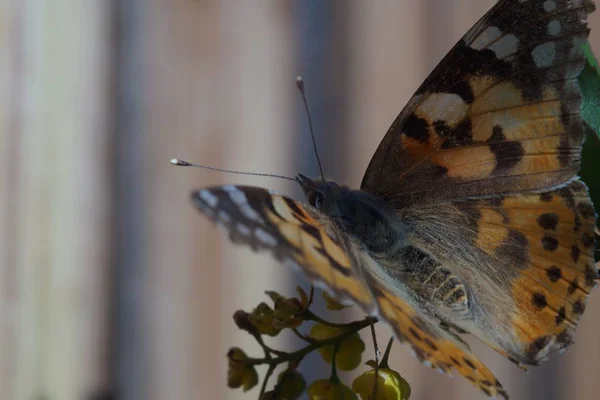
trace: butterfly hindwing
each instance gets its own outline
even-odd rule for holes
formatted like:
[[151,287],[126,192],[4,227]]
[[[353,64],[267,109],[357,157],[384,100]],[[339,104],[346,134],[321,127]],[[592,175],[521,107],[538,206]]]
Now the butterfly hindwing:
[[563,183],[575,175],[579,168],[581,147],[584,136],[583,126],[579,115],[580,97],[577,78],[583,66],[583,51],[581,47],[588,35],[586,16],[595,8],[591,0],[501,0],[464,36],[427,78],[390,128],[375,154],[364,176],[361,188],[401,207],[420,202],[432,202],[454,198],[543,188]]
[[414,232],[413,241],[464,281],[476,305],[471,311],[471,320],[456,322],[461,328],[475,335],[500,352],[520,364],[536,364],[544,358],[551,347],[562,349],[571,344],[574,331],[598,276],[594,261],[594,240],[595,213],[585,186],[580,180],[574,180],[565,185],[547,191],[500,195],[488,198],[456,200],[404,210],[403,217]]

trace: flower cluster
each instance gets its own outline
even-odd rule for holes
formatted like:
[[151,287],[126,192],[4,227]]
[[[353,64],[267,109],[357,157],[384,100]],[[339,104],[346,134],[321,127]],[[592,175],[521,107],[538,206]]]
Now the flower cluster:
[[[354,370],[361,365],[365,345],[359,335],[359,331],[372,325],[378,321],[371,317],[347,323],[336,323],[328,321],[314,314],[310,308],[313,302],[314,288],[308,294],[299,286],[297,297],[287,298],[274,291],[265,292],[273,305],[261,301],[251,312],[240,310],[235,312],[233,318],[238,328],[251,334],[262,348],[265,355],[261,358],[249,357],[242,349],[235,347],[229,350],[227,382],[230,388],[240,388],[245,392],[258,385],[259,379],[256,366],[267,365],[267,372],[262,382],[258,400],[296,400],[306,392],[310,400],[407,400],[410,395],[410,386],[397,372],[389,368],[388,361],[392,340],[390,339],[381,363],[369,360],[366,364],[371,368],[355,379],[351,386],[344,384],[337,375],[337,370],[348,371]],[[315,351],[319,352],[325,362],[331,365],[331,371],[328,379],[319,379],[308,385],[298,368],[304,357]],[[305,346],[297,350],[289,352],[274,349],[265,343],[265,336],[276,336],[286,329],[291,331],[305,342]],[[326,307],[330,310],[339,311],[349,306],[338,303],[335,298],[324,292],[323,297]],[[270,379],[277,367],[283,367],[272,387],[268,389]],[[301,331],[308,330],[308,334]]]

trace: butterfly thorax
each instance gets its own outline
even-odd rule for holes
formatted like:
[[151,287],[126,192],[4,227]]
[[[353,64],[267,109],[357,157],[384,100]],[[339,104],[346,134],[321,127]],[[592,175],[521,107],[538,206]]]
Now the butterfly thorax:
[[394,258],[407,244],[407,229],[400,219],[384,201],[369,193],[359,190],[354,190],[331,181],[303,181],[301,184],[311,205],[331,218],[340,230],[358,240],[370,254]]

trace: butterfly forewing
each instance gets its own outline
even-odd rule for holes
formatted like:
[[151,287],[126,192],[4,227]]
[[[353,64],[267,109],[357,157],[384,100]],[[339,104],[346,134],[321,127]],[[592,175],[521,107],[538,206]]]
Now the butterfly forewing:
[[359,303],[368,313],[374,310],[371,296],[365,284],[357,278],[345,235],[337,231],[329,219],[307,205],[284,196],[275,195],[264,189],[254,187],[227,185],[225,186],[202,189],[192,194],[193,203],[210,219],[227,230],[232,242],[249,245],[253,250],[268,250],[280,261],[296,269],[300,269],[313,283],[323,285],[343,301]]
[[435,202],[447,199],[544,188],[566,182],[578,172],[584,131],[579,113],[580,99],[577,78],[583,67],[583,45],[589,32],[585,20],[594,7],[590,0],[504,0],[497,3],[457,44],[424,82],[408,105],[393,123],[372,159],[363,179],[362,189],[386,199],[399,207],[422,202]]

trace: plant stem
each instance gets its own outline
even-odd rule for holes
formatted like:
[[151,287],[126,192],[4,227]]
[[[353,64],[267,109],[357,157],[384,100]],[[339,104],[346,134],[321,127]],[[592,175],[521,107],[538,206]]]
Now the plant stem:
[[307,310],[305,315],[305,319],[307,320],[311,320],[319,323],[323,325],[335,328],[347,328],[347,327],[352,325],[353,323],[347,324],[349,323],[334,323],[323,319],[316,315],[310,311]]
[[302,358],[311,352],[320,348],[336,344],[341,342],[360,330],[369,326],[377,321],[375,318],[367,317],[362,320],[342,325],[346,330],[338,335],[321,341],[316,341],[294,352],[283,354],[273,358],[249,358],[244,362],[248,365],[254,365],[267,364],[271,366],[275,366],[282,363]]
[[276,365],[269,365],[269,367],[266,374],[262,384],[261,389],[259,396],[259,400],[261,396],[262,397],[266,390],[267,383],[276,367]]
[[394,338],[393,339],[393,335],[389,340],[383,357],[381,363],[379,364],[379,368],[389,368],[388,361],[392,346]]

